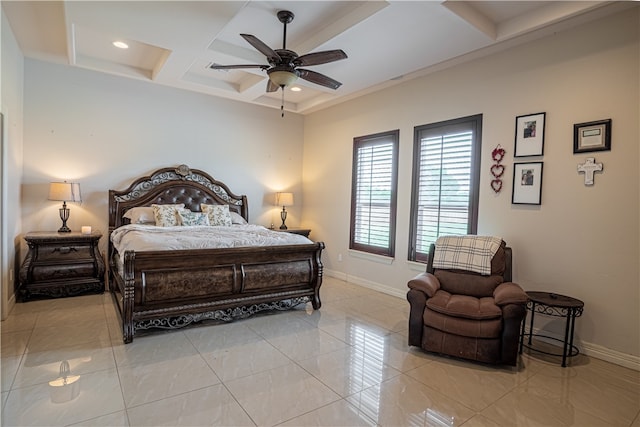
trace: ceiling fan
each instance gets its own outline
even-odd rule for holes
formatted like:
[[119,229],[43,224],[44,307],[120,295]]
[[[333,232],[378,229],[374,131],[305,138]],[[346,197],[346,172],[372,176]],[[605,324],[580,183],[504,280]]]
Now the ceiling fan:
[[283,10],[277,12],[277,17],[284,25],[283,45],[282,49],[272,49],[255,36],[248,34],[240,34],[246,41],[265,56],[269,65],[250,64],[238,65],[224,65],[214,64],[210,65],[210,69],[221,70],[247,68],[259,68],[266,71],[268,75],[267,92],[273,92],[293,84],[299,77],[313,83],[333,89],[339,88],[343,84],[321,73],[297,67],[318,65],[332,62],[347,58],[346,53],[339,49],[310,53],[300,56],[296,52],[286,49],[286,36],[287,24],[293,21],[294,15],[291,11]]

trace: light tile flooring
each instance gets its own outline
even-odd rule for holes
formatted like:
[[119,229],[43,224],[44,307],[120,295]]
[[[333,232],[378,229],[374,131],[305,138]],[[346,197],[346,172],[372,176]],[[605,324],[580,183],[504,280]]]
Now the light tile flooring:
[[[251,426],[255,425],[394,426],[640,426],[640,373],[582,355],[573,359],[570,368],[559,368],[557,357],[545,360],[534,354],[522,356],[520,367],[493,367],[431,355],[406,345],[408,302],[331,278],[325,278],[321,292],[323,308],[315,312],[303,306],[296,310],[268,314],[226,324],[208,325],[141,335],[130,344],[124,346],[115,308],[109,294],[17,304],[9,318],[2,323],[2,425],[181,426],[216,425]],[[67,384],[57,381],[62,369],[67,374]]]

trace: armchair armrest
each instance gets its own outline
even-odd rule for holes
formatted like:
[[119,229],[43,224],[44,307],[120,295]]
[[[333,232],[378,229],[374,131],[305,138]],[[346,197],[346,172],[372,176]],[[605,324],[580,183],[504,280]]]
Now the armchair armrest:
[[438,279],[433,275],[429,273],[421,273],[413,279],[408,282],[408,288],[418,290],[426,294],[429,298],[433,297],[435,293],[440,287],[440,283]]
[[493,294],[496,305],[501,306],[509,304],[526,304],[528,298],[526,294],[522,288],[518,284],[511,282],[504,282],[496,287]]

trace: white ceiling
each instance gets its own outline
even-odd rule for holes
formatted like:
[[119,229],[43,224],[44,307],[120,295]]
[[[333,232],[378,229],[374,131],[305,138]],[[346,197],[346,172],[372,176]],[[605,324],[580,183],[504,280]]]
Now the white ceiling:
[[[261,105],[280,108],[282,92],[266,93],[267,74],[259,69],[223,71],[208,69],[209,64],[267,64],[266,59],[241,37],[240,33],[252,34],[274,49],[282,48],[283,26],[276,17],[277,10],[291,10],[296,16],[287,27],[287,48],[301,55],[322,50],[343,49],[349,59],[306,68],[328,75],[344,84],[336,91],[301,80],[296,83],[302,91],[285,91],[285,109],[304,114],[475,57],[508,47],[633,6],[633,2],[577,1],[389,1],[2,1],[2,6],[25,56],[153,82],[160,84]],[[116,49],[111,43],[116,40],[123,40],[131,46],[128,50]]]

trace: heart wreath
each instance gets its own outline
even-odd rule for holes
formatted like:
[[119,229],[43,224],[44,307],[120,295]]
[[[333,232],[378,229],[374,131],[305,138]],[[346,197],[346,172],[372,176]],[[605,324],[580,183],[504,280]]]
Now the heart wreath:
[[506,152],[499,144],[492,152],[492,157],[495,163],[491,166],[490,171],[494,178],[491,182],[491,187],[496,194],[500,192],[502,188],[502,182],[501,177],[504,173],[506,167],[500,164],[504,157]]
[[503,165],[497,164],[493,164],[490,169],[492,174],[495,178],[500,178],[504,173],[505,168]]

